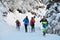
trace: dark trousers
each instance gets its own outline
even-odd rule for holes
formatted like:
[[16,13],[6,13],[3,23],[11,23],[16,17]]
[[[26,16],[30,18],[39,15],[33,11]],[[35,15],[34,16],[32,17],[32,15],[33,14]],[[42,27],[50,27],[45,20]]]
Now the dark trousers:
[[23,24],[25,25],[25,32],[27,32],[27,24]]
[[31,25],[31,32],[35,31],[34,23],[32,24]]

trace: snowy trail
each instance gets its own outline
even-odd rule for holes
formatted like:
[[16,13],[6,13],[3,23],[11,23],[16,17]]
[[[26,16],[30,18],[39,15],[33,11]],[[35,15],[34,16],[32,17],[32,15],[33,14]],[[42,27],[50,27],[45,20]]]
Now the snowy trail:
[[[21,31],[15,31],[17,30],[13,28],[15,27],[13,27],[6,25],[1,24],[0,22],[0,25],[4,25],[2,26],[0,28],[0,40],[60,40],[60,36],[52,34],[48,34],[44,37],[42,34],[42,33],[39,29],[39,27],[36,27],[36,31],[31,33],[32,32],[25,33],[24,31],[24,27],[21,27]],[[12,29],[11,30],[11,28],[12,28]]]

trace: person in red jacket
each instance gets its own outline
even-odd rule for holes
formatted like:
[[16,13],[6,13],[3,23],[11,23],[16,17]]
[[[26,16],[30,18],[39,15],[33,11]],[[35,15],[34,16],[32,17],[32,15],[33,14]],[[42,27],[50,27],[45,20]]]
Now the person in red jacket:
[[35,22],[35,20],[33,16],[30,21],[31,28],[31,32],[35,31],[35,26],[34,28]]
[[16,27],[19,31],[20,29],[20,25],[21,25],[19,21],[20,20],[16,20]]

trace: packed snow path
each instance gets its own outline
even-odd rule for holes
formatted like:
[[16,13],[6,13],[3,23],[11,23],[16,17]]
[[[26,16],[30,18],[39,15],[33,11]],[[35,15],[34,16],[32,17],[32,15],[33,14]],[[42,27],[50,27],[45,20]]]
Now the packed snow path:
[[[41,31],[38,26],[37,28],[36,26],[36,31],[34,32],[30,32],[30,31],[26,33],[25,34],[24,27],[21,27],[21,30],[19,31],[16,30],[14,26],[10,26],[6,24],[0,23],[0,40],[60,40],[60,36],[52,34],[48,34],[45,36],[43,36]],[[29,28],[28,28],[29,30],[31,29]]]

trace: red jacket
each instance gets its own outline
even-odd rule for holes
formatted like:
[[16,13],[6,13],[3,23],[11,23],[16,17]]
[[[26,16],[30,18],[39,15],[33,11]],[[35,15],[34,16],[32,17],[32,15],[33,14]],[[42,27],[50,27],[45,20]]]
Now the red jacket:
[[30,20],[31,25],[33,23],[35,23],[35,19],[34,18]]

